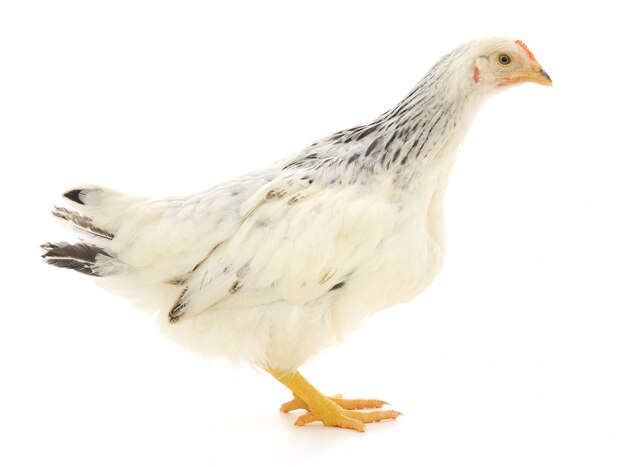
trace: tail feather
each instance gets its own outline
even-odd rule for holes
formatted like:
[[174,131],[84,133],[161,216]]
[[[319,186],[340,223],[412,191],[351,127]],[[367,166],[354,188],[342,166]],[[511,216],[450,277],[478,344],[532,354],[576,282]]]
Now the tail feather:
[[64,193],[63,196],[72,201],[78,204],[85,205],[85,204],[82,199],[81,201],[80,195],[84,193],[82,189],[73,189]]
[[[71,269],[92,276],[107,276],[119,272],[120,266],[116,259],[114,254],[110,252],[110,243],[114,239],[120,219],[117,219],[117,225],[107,214],[107,208],[115,215],[120,211],[119,206],[123,206],[131,200],[122,194],[108,189],[91,186],[87,186],[70,190],[64,193],[64,197],[73,202],[76,210],[55,206],[52,215],[77,230],[80,242],[72,244],[67,242],[49,243],[42,245],[44,252],[42,257],[47,263],[57,267]],[[113,200],[113,206],[109,207],[109,200]]]
[[106,188],[92,185],[83,185],[67,191],[63,195],[65,199],[71,202],[71,212],[76,211],[83,217],[87,218],[90,224],[104,230],[110,234],[116,234],[123,223],[138,212],[137,207],[141,208],[149,199],[130,195]]
[[114,238],[114,234],[93,224],[93,220],[89,217],[82,215],[77,212],[68,210],[64,207],[55,207],[52,213],[55,217],[68,222],[73,226],[84,232],[96,237],[103,239],[110,240]]
[[110,256],[103,248],[93,245],[84,243],[70,244],[66,242],[58,243],[47,243],[42,246],[44,253],[41,257],[49,264],[58,267],[72,269],[85,274],[95,276],[101,276],[96,267],[96,260],[98,255]]

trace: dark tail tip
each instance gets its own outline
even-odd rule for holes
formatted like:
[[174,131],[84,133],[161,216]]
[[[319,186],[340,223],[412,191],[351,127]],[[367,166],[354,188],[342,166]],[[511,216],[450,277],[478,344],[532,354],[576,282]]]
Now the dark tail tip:
[[111,256],[105,250],[95,245],[80,243],[72,245],[66,242],[58,243],[47,243],[41,246],[44,251],[42,257],[47,263],[57,267],[72,269],[82,273],[94,276],[100,276],[96,269],[96,256],[101,255]]
[[76,189],[65,192],[63,195],[65,197],[76,203],[83,205],[85,204],[80,198],[80,194],[82,193],[82,189]]

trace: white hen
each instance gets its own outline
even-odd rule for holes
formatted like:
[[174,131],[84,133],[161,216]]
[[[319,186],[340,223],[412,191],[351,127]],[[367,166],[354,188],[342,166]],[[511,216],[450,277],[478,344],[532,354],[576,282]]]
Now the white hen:
[[370,123],[343,131],[317,141],[292,158],[192,196],[161,199],[137,198],[99,187],[79,187],[64,194],[79,212],[56,207],[54,214],[80,229],[82,244],[46,243],[44,259],[51,264],[98,276],[105,286],[158,309],[163,331],[173,339],[200,353],[247,361],[266,369],[293,391],[295,399],[281,407],[285,411],[302,407],[309,411],[296,421],[297,425],[320,419],[324,424],[364,430],[364,423],[397,417],[398,411],[357,412],[353,409],[381,407],[383,401],[328,398],[316,391],[296,370],[309,357],[342,337],[368,315],[416,297],[433,279],[441,268],[444,249],[443,206],[444,192],[458,148],[478,108],[489,95],[507,85],[527,81],[550,85],[551,81],[523,42],[504,38],[489,38],[468,42],[440,59],[402,102]]

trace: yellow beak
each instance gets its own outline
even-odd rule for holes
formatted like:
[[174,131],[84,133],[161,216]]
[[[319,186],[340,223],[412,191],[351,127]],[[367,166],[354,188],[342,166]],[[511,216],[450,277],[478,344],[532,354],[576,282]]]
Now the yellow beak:
[[516,73],[502,79],[498,84],[498,86],[504,86],[524,82],[532,82],[547,86],[552,86],[552,81],[549,75],[538,65],[536,70]]

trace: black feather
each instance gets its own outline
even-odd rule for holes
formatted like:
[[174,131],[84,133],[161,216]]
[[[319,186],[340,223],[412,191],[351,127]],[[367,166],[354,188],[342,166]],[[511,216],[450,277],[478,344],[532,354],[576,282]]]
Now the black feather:
[[57,267],[72,269],[82,273],[94,276],[101,276],[95,271],[96,261],[96,256],[101,255],[110,256],[104,249],[94,245],[82,243],[74,244],[70,244],[66,242],[58,243],[47,243],[41,246],[45,251],[42,257],[47,263]]
[[81,200],[79,195],[82,193],[82,189],[75,189],[66,192],[62,195],[65,197],[76,203],[83,205],[85,205],[85,203]]

